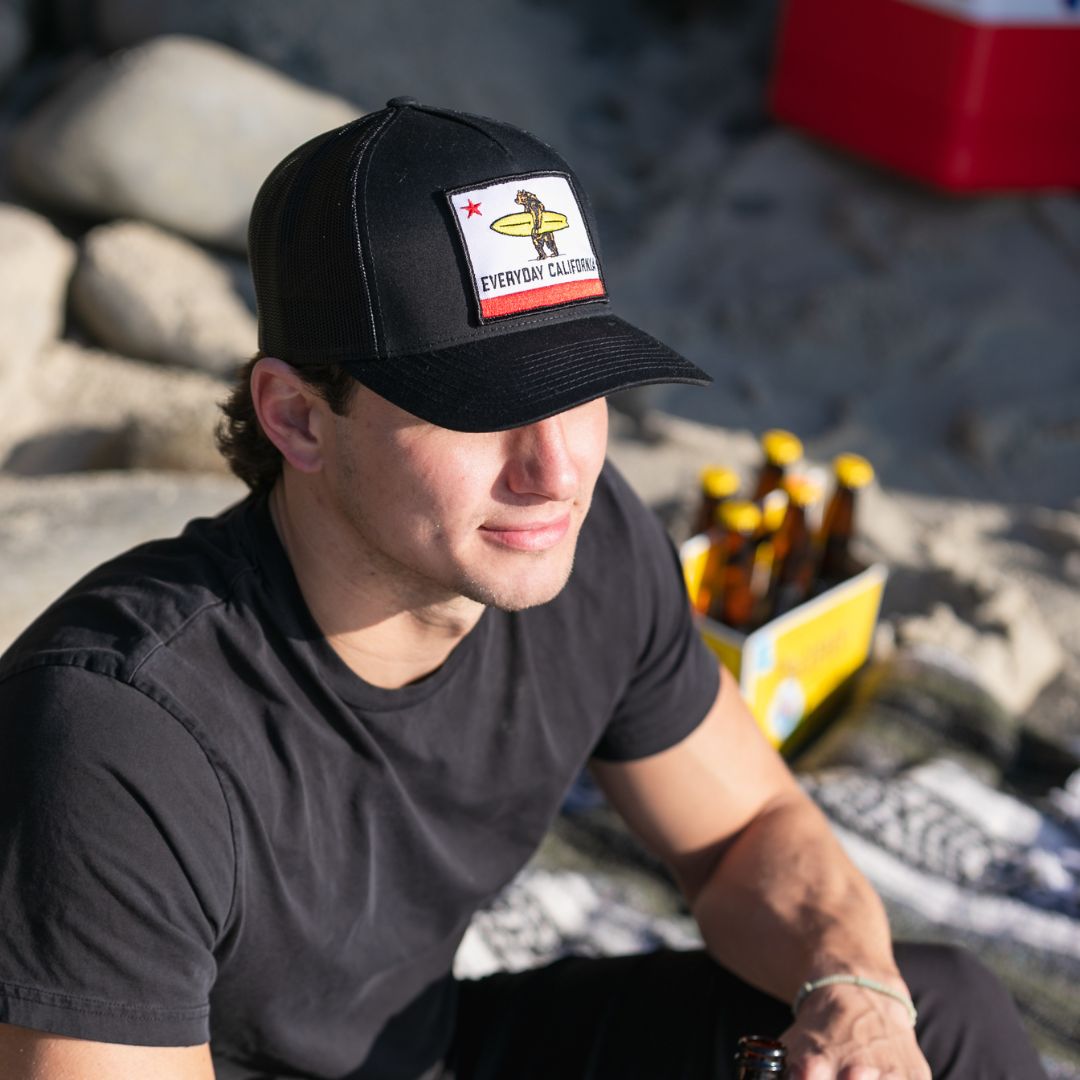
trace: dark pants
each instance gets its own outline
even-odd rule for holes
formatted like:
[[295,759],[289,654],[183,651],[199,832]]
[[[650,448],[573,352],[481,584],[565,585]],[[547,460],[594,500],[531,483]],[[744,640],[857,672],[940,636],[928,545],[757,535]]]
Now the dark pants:
[[[447,1076],[460,1080],[721,1080],[731,1077],[736,1040],[743,1034],[779,1035],[792,1021],[789,1007],[740,981],[699,952],[661,952],[646,955],[603,959],[568,958],[542,968],[517,974],[499,974],[462,984],[458,1032]],[[918,1039],[936,1080],[1046,1080],[1008,993],[971,953],[947,946],[897,945],[896,957],[919,1011]]]

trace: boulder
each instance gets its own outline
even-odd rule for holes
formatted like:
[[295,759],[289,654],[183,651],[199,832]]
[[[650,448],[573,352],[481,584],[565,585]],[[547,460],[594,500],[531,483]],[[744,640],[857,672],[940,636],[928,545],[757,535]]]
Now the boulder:
[[220,381],[202,373],[171,370],[81,348],[69,342],[58,342],[41,353],[19,396],[14,401],[0,436],[0,464],[8,473],[35,474],[119,467],[221,472],[226,467],[214,444],[214,434],[225,389]]
[[3,602],[0,606],[0,653],[44,607],[94,566],[140,542],[177,533],[190,518],[214,514],[246,493],[242,485],[231,477],[136,472],[27,479],[0,477],[0,564],[17,572],[4,574]]
[[[1062,670],[1065,660],[1063,650],[1027,591],[991,567],[973,568],[969,560],[957,559],[949,568],[954,579],[953,595],[930,603],[927,612],[899,617],[894,624],[900,646],[936,648],[963,658],[971,667],[980,683],[1014,714],[1024,714],[1041,692]],[[948,561],[935,552],[939,565]]]
[[6,384],[45,344],[58,336],[63,325],[65,293],[75,256],[75,246],[66,239],[43,217],[19,206],[0,203],[0,384]]
[[[394,95],[411,94],[424,101],[513,121],[564,149],[595,67],[584,61],[578,22],[555,5],[538,6],[525,0],[464,0],[451,10],[429,4],[429,0],[310,0],[302,4],[288,0],[162,0],[86,0],[94,9],[94,30],[102,46],[116,48],[160,34],[183,33],[221,41],[294,77],[375,109]],[[555,61],[565,67],[565,73],[552,77]]]
[[20,64],[27,50],[29,36],[22,5],[8,0],[0,0],[0,86],[6,85]]
[[230,272],[220,261],[188,241],[143,222],[125,221],[97,227],[85,237],[72,287],[72,305],[82,324],[103,346],[129,356],[162,363],[198,368],[218,375],[229,375],[238,365],[253,354],[257,346],[256,320],[234,289]]
[[1074,266],[1080,267],[1080,198],[1073,194],[1055,193],[1036,197],[1032,203],[1036,219],[1045,231],[1056,241],[1071,260]]
[[96,218],[136,216],[198,240],[239,251],[244,249],[248,212],[262,180],[284,155],[308,138],[355,118],[360,111],[344,100],[307,88],[224,46],[185,36],[166,36],[109,57],[84,69],[40,106],[16,131],[11,148],[14,179],[42,201]]

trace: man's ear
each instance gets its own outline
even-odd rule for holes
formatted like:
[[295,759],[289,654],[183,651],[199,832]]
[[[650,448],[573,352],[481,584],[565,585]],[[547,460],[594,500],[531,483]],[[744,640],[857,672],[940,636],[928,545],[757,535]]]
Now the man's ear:
[[304,383],[292,366],[277,358],[263,357],[254,365],[251,375],[251,397],[258,419],[267,437],[281,453],[285,461],[300,472],[317,473],[323,466],[329,408],[319,394]]

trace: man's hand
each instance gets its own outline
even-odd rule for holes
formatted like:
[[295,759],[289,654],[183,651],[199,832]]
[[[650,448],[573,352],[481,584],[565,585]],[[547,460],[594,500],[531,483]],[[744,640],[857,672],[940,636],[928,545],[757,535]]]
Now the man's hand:
[[788,1076],[795,1080],[931,1080],[931,1072],[918,1046],[908,1013],[903,1005],[879,993],[852,985],[838,985],[815,990],[804,999],[794,1023],[781,1037],[788,1050]]

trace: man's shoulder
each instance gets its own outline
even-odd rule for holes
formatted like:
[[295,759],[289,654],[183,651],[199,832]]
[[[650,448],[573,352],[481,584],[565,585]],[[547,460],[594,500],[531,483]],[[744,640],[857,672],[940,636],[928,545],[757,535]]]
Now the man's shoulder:
[[178,536],[146,542],[101,564],[78,581],[34,620],[0,658],[0,680],[29,667],[45,664],[84,666],[127,682],[151,654],[208,611],[227,602],[238,582],[257,565],[250,539],[252,504],[249,499],[212,518],[192,520]]

